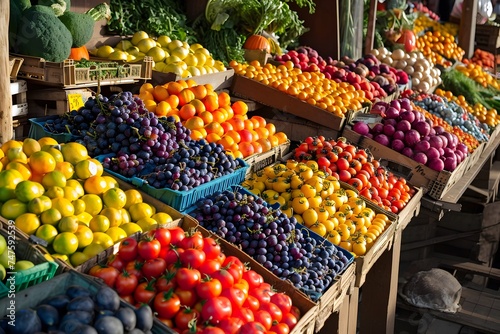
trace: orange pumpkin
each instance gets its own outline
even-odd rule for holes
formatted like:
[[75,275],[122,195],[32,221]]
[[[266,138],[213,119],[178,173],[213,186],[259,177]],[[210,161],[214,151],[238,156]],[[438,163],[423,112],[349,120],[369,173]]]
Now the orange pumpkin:
[[243,46],[243,48],[251,50],[263,50],[267,52],[268,53],[270,53],[271,49],[270,43],[269,42],[267,38],[261,35],[250,35],[246,40]]
[[82,59],[90,60],[89,59],[89,54],[88,50],[85,45],[84,46],[72,48],[70,54],[69,59],[77,60],[78,61]]

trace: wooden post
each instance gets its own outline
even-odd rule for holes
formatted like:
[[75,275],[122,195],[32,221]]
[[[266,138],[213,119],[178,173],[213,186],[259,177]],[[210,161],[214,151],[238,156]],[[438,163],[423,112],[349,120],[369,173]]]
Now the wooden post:
[[364,54],[369,54],[369,53],[373,48],[374,44],[375,30],[376,21],[377,7],[378,0],[370,0],[370,4],[368,16],[368,21],[367,32],[365,41]]
[[472,58],[474,51],[474,46],[476,26],[476,20],[477,12],[478,0],[464,0],[462,9],[462,13],[459,31],[458,44],[465,52],[464,57],[467,58]]
[[12,105],[12,99],[10,91],[10,82],[9,49],[8,39],[9,31],[9,16],[10,9],[9,1],[0,1],[0,75],[0,145],[13,138]]

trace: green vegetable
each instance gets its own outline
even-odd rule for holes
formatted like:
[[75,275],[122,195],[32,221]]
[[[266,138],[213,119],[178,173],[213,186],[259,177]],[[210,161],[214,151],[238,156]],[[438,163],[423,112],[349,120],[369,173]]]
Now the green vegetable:
[[16,3],[17,7],[22,11],[31,7],[31,3],[30,0],[15,0],[12,2]]
[[55,15],[59,17],[60,16],[62,15],[70,9],[70,5],[69,0],[39,0],[37,5],[41,5],[49,7],[54,11]]
[[61,62],[68,58],[72,44],[72,37],[69,31],[60,20],[58,20],[54,13],[49,7],[37,5],[23,11],[20,23],[18,26],[14,49],[19,53],[30,56],[41,57],[48,61],[57,62]]
[[173,0],[110,0],[111,14],[111,18],[107,25],[108,31],[112,34],[127,35],[131,35],[138,31],[144,31],[153,36],[167,35],[172,39],[178,39],[184,41],[191,42],[195,40],[194,32],[187,24],[187,18],[181,5],[181,1]]
[[18,24],[20,21],[20,17],[21,19],[22,12],[19,7],[15,0],[10,0],[9,26],[9,44],[10,46],[14,45],[15,41],[15,35],[17,34]]
[[93,35],[95,22],[101,19],[108,18],[110,17],[110,9],[108,3],[102,3],[97,6],[89,10],[85,13],[77,13],[69,11],[64,13],[59,19],[65,25],[72,35],[73,41],[72,47],[80,47],[89,42]]

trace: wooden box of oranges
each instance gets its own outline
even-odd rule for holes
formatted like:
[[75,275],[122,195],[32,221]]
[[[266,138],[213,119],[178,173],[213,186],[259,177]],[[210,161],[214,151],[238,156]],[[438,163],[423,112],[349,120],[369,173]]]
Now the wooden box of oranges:
[[[189,77],[191,79],[195,81],[197,85],[203,85],[208,84],[212,85],[214,90],[220,90],[230,88],[234,74],[234,70],[230,68],[228,70],[213,73],[209,73],[201,75]],[[185,80],[189,78],[184,78],[177,74],[172,72],[168,73],[161,72],[153,69],[152,76],[152,80],[153,85],[162,85],[169,82],[177,81],[182,79]]]

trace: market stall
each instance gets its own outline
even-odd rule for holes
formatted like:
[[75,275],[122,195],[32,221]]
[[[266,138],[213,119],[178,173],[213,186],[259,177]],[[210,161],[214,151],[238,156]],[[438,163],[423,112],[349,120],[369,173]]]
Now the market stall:
[[[443,326],[468,326],[472,330],[496,334],[500,329],[498,313],[498,160],[500,109],[495,38],[488,42],[480,32],[499,26],[494,20],[476,28],[477,0],[463,1],[461,25],[443,21],[419,1],[280,1],[211,0],[198,2],[173,0],[84,2],[10,0],[10,20],[0,52],[9,52],[9,95],[2,102],[0,141],[0,304],[16,301],[15,318],[23,321],[17,332],[37,332],[56,327],[63,331],[183,333],[393,333],[424,324],[434,331]],[[426,293],[421,290],[445,282],[446,289]],[[0,325],[8,334],[14,330],[4,317]],[[30,21],[30,30],[17,26]]]

